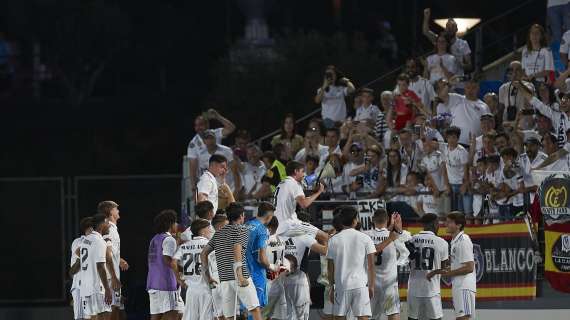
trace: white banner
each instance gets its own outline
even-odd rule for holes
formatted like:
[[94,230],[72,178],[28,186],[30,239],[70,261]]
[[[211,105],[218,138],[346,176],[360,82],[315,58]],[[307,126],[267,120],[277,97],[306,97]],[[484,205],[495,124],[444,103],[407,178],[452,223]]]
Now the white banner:
[[373,229],[374,225],[372,219],[375,211],[380,208],[385,208],[386,204],[384,200],[378,199],[368,199],[364,200],[357,200],[357,208],[359,213],[359,217],[361,224],[361,230],[364,231]]

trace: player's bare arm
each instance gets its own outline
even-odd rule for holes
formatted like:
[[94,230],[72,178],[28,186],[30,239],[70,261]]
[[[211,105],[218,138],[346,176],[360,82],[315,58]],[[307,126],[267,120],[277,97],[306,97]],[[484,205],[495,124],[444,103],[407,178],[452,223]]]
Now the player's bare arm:
[[434,270],[428,273],[426,276],[427,279],[430,280],[436,275],[440,275],[447,276],[445,272],[449,271],[449,261],[448,259],[441,262],[441,268],[439,269]]
[[205,193],[198,193],[197,198],[198,202],[204,201],[208,200],[208,195]]
[[237,276],[238,281],[240,286],[245,288],[248,284],[248,280],[243,277],[243,266],[242,268],[243,264],[241,253],[242,249],[242,245],[238,243],[234,245],[233,249],[234,255],[234,270]]
[[212,277],[210,272],[209,265],[209,258],[208,260],[209,254],[213,251],[212,248],[208,245],[203,248],[203,249],[200,255],[200,256],[202,263],[202,271],[203,269],[206,275],[207,279],[207,280],[210,286],[213,287],[218,284]]
[[368,281],[368,285],[369,297],[372,299],[374,296],[374,292],[376,276],[375,269],[375,262],[376,260],[375,253],[371,253],[367,255],[367,265]]
[[321,183],[319,183],[319,187],[317,191],[313,194],[311,196],[307,197],[304,195],[298,196],[296,199],[297,203],[303,208],[306,208],[310,206],[320,195],[324,190],[325,186]]
[[111,276],[111,284],[113,291],[117,291],[121,288],[121,284],[116,274],[115,275],[115,270],[114,266],[113,259],[112,247],[107,247],[106,252],[106,261],[107,269],[108,269]]
[[454,270],[448,270],[441,273],[444,276],[451,277],[465,275],[469,274],[473,272],[475,266],[474,261],[470,261],[462,264],[462,267],[459,268]]
[[96,265],[98,275],[102,280],[101,282],[104,288],[105,303],[109,305],[112,303],[112,294],[111,289],[109,286],[108,282],[103,279],[107,279],[106,269],[105,266],[105,262],[98,262]]
[[334,265],[334,261],[331,259],[327,259],[327,265],[328,281],[330,286],[329,295],[328,299],[329,297],[330,302],[334,304],[334,289],[335,285],[334,278],[334,274],[335,270]]
[[311,246],[310,250],[317,253],[322,256],[325,256],[327,252],[327,246],[323,245],[319,243],[315,243]]
[[126,260],[125,261],[122,257],[120,260],[119,266],[121,271],[127,271],[129,268],[130,267]]
[[80,262],[78,259],[72,266],[70,270],[69,271],[69,276],[72,277],[79,272],[80,268]]
[[173,270],[175,274],[177,283],[178,283],[180,287],[185,288],[187,288],[187,286],[185,282],[182,278],[181,276],[181,272],[179,272],[178,266],[181,262],[180,260],[176,259],[172,259],[172,263],[173,265],[171,267]]

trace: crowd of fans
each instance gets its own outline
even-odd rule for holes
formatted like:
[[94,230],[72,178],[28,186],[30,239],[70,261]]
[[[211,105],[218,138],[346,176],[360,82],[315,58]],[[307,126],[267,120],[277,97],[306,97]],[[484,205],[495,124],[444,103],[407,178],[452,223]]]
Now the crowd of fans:
[[[531,169],[566,171],[570,168],[569,146],[566,142],[570,127],[569,109],[570,105],[570,69],[556,76],[544,28],[536,24],[531,27],[520,58],[512,61],[508,70],[507,79],[496,92],[487,92],[480,100],[479,79],[473,74],[469,43],[457,37],[457,24],[450,18],[444,31],[437,35],[429,30],[430,11],[426,9],[424,13],[423,33],[434,43],[435,53],[426,58],[414,57],[407,60],[402,73],[398,76],[394,87],[379,93],[368,87],[357,88],[352,80],[333,65],[325,67],[322,85],[317,90],[313,101],[322,107],[321,117],[311,119],[306,127],[298,128],[293,114],[284,115],[280,133],[271,139],[270,148],[263,150],[252,142],[247,130],[237,130],[233,149],[222,145],[221,140],[234,132],[236,126],[213,109],[195,118],[196,135],[188,146],[192,185],[207,166],[209,155],[220,154],[230,159],[231,173],[227,175],[224,190],[233,193],[238,200],[260,200],[272,197],[275,187],[285,176],[285,165],[290,160],[300,161],[306,165],[305,189],[310,190],[318,179],[326,185],[325,197],[337,199],[381,198],[391,202],[404,202],[418,217],[427,213],[443,214],[455,210],[463,211],[473,223],[491,223],[496,219],[513,219],[533,202],[537,187],[533,182]],[[211,129],[208,124],[211,118],[223,123],[223,128]]]

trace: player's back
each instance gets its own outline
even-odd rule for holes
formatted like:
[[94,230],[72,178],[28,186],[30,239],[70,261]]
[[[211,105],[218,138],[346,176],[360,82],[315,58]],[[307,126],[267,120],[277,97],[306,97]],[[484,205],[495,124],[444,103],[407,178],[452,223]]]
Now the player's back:
[[196,289],[207,289],[208,285],[204,277],[200,255],[203,249],[208,243],[208,239],[198,236],[200,237],[194,237],[180,245],[174,257],[181,262],[182,268],[182,277],[189,288]]
[[296,211],[295,213],[297,203],[295,198],[304,194],[301,184],[292,177],[288,177],[280,182],[276,188],[274,196],[275,202],[275,215],[279,221],[279,225],[278,229],[282,228],[283,223],[289,220],[296,220],[297,218]]
[[303,235],[289,238],[285,241],[285,245],[284,254],[287,255],[292,255],[296,258],[299,269],[305,271],[304,263],[305,258],[309,253],[311,246],[317,242],[315,239],[308,235]]
[[82,239],[80,246],[80,261],[81,265],[80,268],[81,276],[80,292],[82,297],[86,297],[98,293],[103,293],[103,286],[97,270],[97,263],[105,262],[106,256],[106,243],[102,236],[98,232],[93,232]]
[[275,235],[271,235],[267,241],[267,245],[266,254],[270,264],[279,264],[283,259],[285,247],[285,242],[281,240],[281,238],[274,234]]
[[[375,263],[376,280],[384,287],[387,287],[396,283],[397,283],[397,251],[393,242],[388,245],[382,251],[377,253]],[[391,232],[384,228],[379,229],[375,227],[374,229],[363,232],[369,236],[376,246],[389,238]]]
[[426,279],[427,274],[442,267],[441,262],[447,260],[449,251],[447,242],[430,231],[423,231],[413,236],[411,241],[414,245],[415,249],[415,253],[410,256],[410,274],[408,284],[408,294],[417,297],[432,297],[440,294],[440,275],[436,275],[430,280]]

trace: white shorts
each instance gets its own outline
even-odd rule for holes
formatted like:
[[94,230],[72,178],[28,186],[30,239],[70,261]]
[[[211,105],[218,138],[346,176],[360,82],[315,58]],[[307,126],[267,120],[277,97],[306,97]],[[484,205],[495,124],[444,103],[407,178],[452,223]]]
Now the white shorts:
[[330,300],[330,286],[325,286],[323,298],[323,306],[322,313],[325,315],[332,315],[333,311],[333,305]]
[[237,297],[244,306],[249,311],[259,307],[259,302],[256,291],[255,287],[251,278],[248,278],[248,286],[244,287],[237,286],[237,282],[233,280],[229,281],[221,281],[220,286],[222,293],[223,302],[222,305],[223,315],[226,317],[233,317],[236,312],[236,307],[235,303],[236,295],[236,286],[237,288]]
[[370,300],[367,286],[366,287],[348,290],[335,291],[335,301],[333,307],[333,316],[346,316],[350,312],[353,316],[360,317],[366,316],[370,317],[372,313],[371,312]]
[[269,318],[274,319],[278,319],[282,320],[290,318],[287,312],[287,304],[283,282],[283,277],[273,280],[268,291],[268,304],[263,308],[262,313],[263,318],[265,319]]
[[223,304],[222,291],[221,291],[219,283],[218,283],[215,288],[214,287],[211,291],[213,308],[213,313],[214,317],[221,317],[223,316],[223,312],[222,308]]
[[282,227],[281,221],[278,228],[282,230],[280,230],[278,236],[285,237],[295,237],[307,234],[312,237],[315,238],[320,229],[314,226],[309,223],[303,222],[299,220],[290,220],[284,222]]
[[181,294],[181,287],[179,287],[177,291],[177,306],[176,310],[177,310],[179,314],[183,314],[185,309],[185,304]]
[[[114,291],[113,289],[113,294],[111,306],[114,307],[123,308],[124,310],[124,307],[122,303],[121,295],[121,291],[119,288],[119,291]],[[110,288],[112,288],[111,281],[111,279],[108,279],[109,287]]]
[[83,318],[89,318],[105,312],[111,312],[111,306],[106,303],[104,294],[100,293],[85,297],[82,297],[81,299],[83,306]]
[[212,320],[214,316],[213,311],[212,296],[208,289],[191,289],[189,288],[186,293],[186,304],[185,309],[183,313],[183,320]]
[[416,297],[408,295],[407,299],[408,309],[408,317],[414,319],[421,319],[425,318],[430,319],[438,319],[443,317],[442,304],[440,295],[435,296],[431,297]]
[[456,290],[452,289],[452,296],[456,319],[458,317],[470,316],[470,318],[474,318],[475,312],[475,303],[476,301],[475,296],[475,292],[465,289],[460,289]]
[[177,291],[163,291],[153,290],[149,292],[150,310],[150,314],[161,314],[169,312],[178,310],[178,297],[179,295]]
[[71,292],[73,303],[74,319],[84,319],[82,301],[79,289],[73,289]]
[[378,280],[376,280],[376,285],[375,289],[374,296],[371,301],[372,318],[379,320],[383,315],[387,316],[401,313],[400,312],[400,305],[399,292],[397,283],[384,288],[380,285]]

